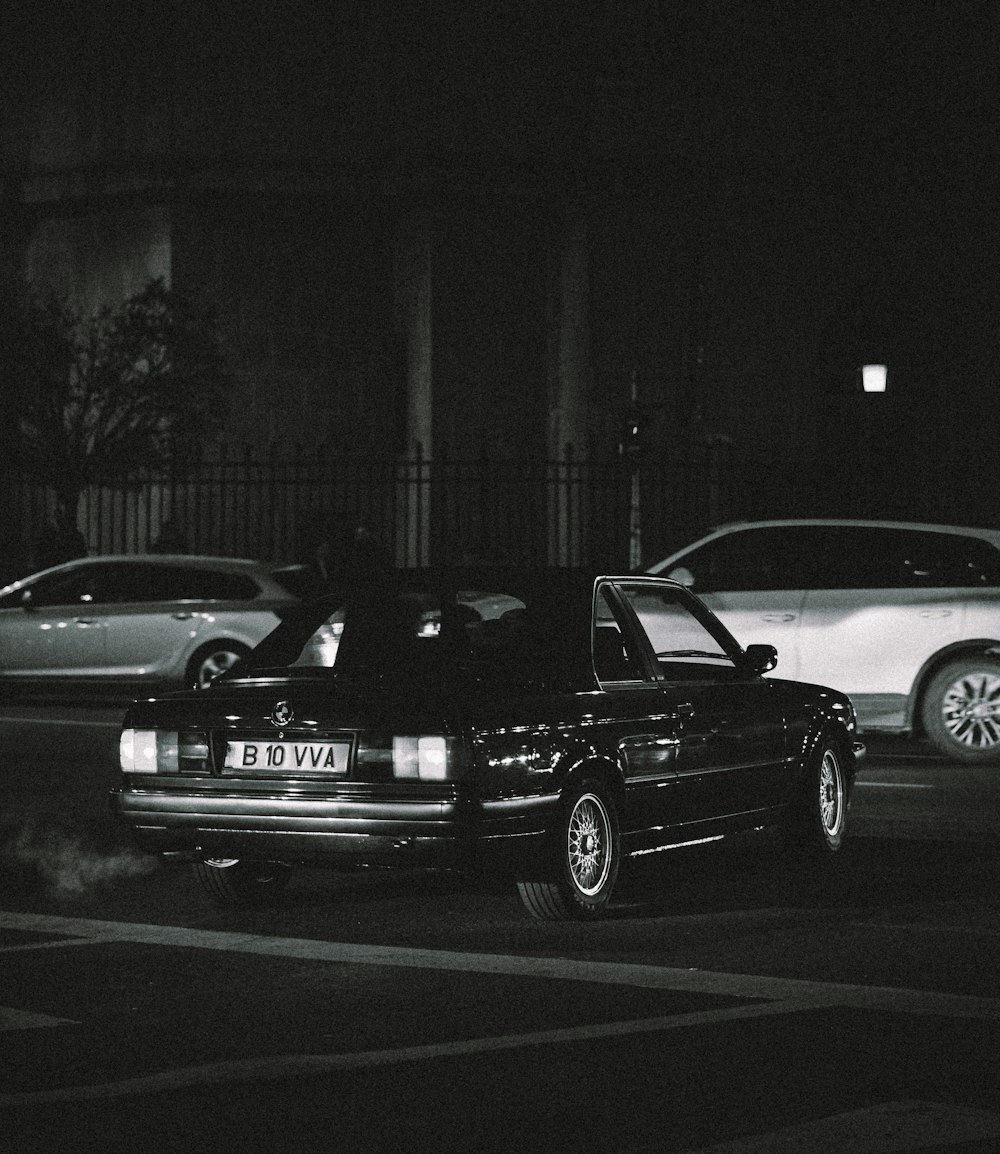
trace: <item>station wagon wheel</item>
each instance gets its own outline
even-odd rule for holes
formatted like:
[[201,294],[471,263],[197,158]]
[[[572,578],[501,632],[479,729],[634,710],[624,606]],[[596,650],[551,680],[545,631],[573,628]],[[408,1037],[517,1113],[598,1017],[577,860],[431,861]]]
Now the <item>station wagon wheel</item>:
[[287,882],[290,874],[290,867],[282,863],[228,858],[213,858],[194,863],[193,869],[198,880],[217,903],[228,906],[256,906],[266,904],[278,896]]
[[553,831],[551,846],[553,880],[518,882],[519,893],[525,906],[534,917],[547,920],[596,917],[604,910],[610,898],[618,875],[620,850],[618,817],[614,803],[602,785],[588,780],[571,791],[564,800],[559,823]]
[[784,825],[786,840],[792,848],[819,860],[827,859],[840,850],[843,844],[849,799],[849,785],[844,769],[843,754],[838,744],[829,737],[824,737],[810,758],[800,797],[790,806]]
[[1000,660],[989,656],[973,656],[946,664],[930,681],[924,698],[922,715],[925,731],[940,752],[952,759],[968,763],[1000,762]]
[[249,651],[247,646],[235,641],[223,640],[206,645],[197,650],[189,663],[187,678],[188,682],[197,688],[205,688],[217,677],[228,670],[237,660]]

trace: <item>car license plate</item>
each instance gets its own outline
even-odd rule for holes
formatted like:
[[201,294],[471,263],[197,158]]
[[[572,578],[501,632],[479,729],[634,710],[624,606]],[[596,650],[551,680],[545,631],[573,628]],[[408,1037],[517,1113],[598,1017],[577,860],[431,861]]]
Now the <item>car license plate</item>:
[[346,774],[348,770],[350,743],[342,741],[336,742],[240,741],[228,741],[224,766],[229,769],[287,773],[323,773]]

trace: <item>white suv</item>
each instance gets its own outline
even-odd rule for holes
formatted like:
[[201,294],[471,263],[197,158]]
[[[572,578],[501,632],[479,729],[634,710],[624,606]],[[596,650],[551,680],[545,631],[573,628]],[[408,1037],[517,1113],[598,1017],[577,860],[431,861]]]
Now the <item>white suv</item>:
[[927,735],[945,755],[968,763],[1000,760],[1000,531],[916,523],[851,520],[776,520],[725,525],[650,567],[649,572],[671,577],[691,587],[714,610],[742,644],[769,642],[779,649],[781,676],[828,685],[847,692],[853,698],[861,729]]

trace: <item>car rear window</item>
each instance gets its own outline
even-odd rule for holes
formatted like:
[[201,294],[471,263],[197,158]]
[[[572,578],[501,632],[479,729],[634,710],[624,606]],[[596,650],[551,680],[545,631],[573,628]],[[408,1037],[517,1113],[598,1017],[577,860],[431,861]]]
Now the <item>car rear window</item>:
[[306,599],[322,595],[326,590],[326,586],[317,572],[307,565],[287,565],[270,570],[270,577],[287,592],[299,598]]
[[509,671],[538,670],[542,665],[565,664],[570,650],[589,669],[591,583],[572,613],[557,588],[541,591],[537,597],[525,591],[496,585],[466,585],[441,590],[403,586],[368,590],[360,594],[328,597],[284,612],[282,623],[232,671],[234,676],[254,676],[261,673],[316,674],[328,671],[347,676],[438,673],[473,676]]

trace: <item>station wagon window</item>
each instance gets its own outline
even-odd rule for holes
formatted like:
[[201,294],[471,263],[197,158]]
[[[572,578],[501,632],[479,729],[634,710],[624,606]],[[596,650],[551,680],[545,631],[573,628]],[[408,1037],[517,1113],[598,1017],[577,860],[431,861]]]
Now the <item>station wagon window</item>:
[[696,616],[681,593],[668,587],[658,588],[647,585],[623,585],[620,590],[635,612],[653,647],[662,675],[669,680],[707,680],[732,677],[737,669],[735,660],[709,628]]
[[154,577],[157,589],[157,599],[168,600],[204,600],[208,601],[251,600],[259,595],[260,589],[256,581],[244,574],[190,567],[160,566]]
[[[145,604],[163,601],[196,600],[249,600],[259,595],[257,582],[242,574],[141,562],[110,562],[84,565],[70,571],[56,574],[29,585],[32,603],[37,607],[80,604],[99,605],[138,603]],[[21,600],[21,590],[12,597],[17,603]]]
[[[58,573],[31,583],[27,588],[30,593],[32,604],[37,607],[64,605],[88,604],[92,602],[95,588],[96,567],[89,566],[73,571]],[[23,594],[23,589],[14,595],[19,601]]]

